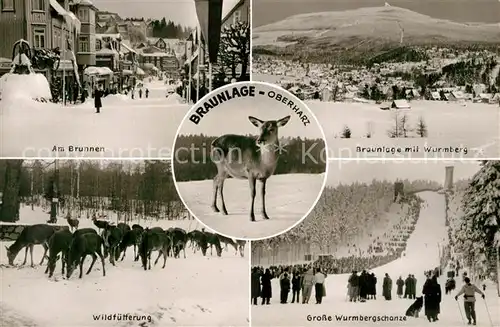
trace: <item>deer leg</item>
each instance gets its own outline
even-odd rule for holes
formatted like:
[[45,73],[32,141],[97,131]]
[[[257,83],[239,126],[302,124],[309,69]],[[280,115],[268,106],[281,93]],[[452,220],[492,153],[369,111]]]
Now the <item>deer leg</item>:
[[212,208],[214,212],[220,212],[217,206],[217,202],[218,184],[218,175],[214,177],[213,182],[213,197]]
[[41,260],[40,265],[42,265],[47,254],[48,250],[48,246],[46,243],[42,244],[43,248],[44,246],[44,253]]
[[148,256],[148,261],[147,259],[148,263],[148,268],[150,271],[151,267],[151,257],[152,251],[149,251]]
[[85,259],[87,255],[85,254],[82,258],[80,262],[79,268],[80,272],[79,277],[81,279],[83,275],[83,264]]
[[98,253],[99,256],[101,260],[103,271],[103,276],[106,276],[105,267],[105,260],[104,256],[100,253]]
[[30,245],[29,247],[30,251],[31,267],[34,267],[33,259],[33,255],[34,245]]
[[218,185],[219,190],[219,194],[221,199],[222,205],[222,211],[224,215],[228,215],[227,209],[226,209],[224,197],[223,192],[225,179],[227,178],[227,174],[225,174],[219,178],[219,187]]
[[26,246],[25,250],[25,254],[24,263],[23,261],[22,265],[25,265],[27,261],[27,256],[29,248],[30,247]]
[[[120,261],[123,261],[126,255],[126,252],[128,247],[127,247],[123,250],[123,254],[122,257]],[[135,250],[135,247],[134,248]]]
[[262,214],[264,219],[269,219],[269,218],[266,211],[265,201],[266,187],[267,179],[262,179],[261,182],[261,191],[262,209]]
[[251,176],[248,177],[250,189],[251,200],[250,217],[250,221],[255,221],[254,207],[256,192],[255,188],[256,186],[256,181],[255,177]]
[[159,260],[160,256],[163,254],[162,251],[159,251],[158,256],[155,261],[154,264],[155,266]]
[[165,253],[163,253],[163,257],[164,261],[162,268],[163,270],[165,268],[167,259],[167,254]]
[[86,271],[87,276],[91,271],[97,259],[97,257],[94,252],[92,255],[92,261],[90,266],[87,272]]
[[66,262],[66,255],[64,250],[61,256],[62,271],[62,275],[64,275]]
[[183,250],[184,260],[186,257],[185,246],[184,245]]

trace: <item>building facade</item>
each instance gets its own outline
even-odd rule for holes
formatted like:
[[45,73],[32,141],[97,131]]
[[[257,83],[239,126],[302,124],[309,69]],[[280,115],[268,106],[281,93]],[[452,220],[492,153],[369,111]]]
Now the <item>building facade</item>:
[[[75,41],[78,37],[80,30],[80,23],[74,14],[70,13],[70,7],[69,0],[0,0],[0,58],[4,58],[8,60],[12,60],[13,44],[18,40],[23,39],[27,41],[33,49],[44,49],[51,50],[57,48],[61,49],[61,62],[59,68],[59,75],[62,70],[68,71],[68,76],[72,76],[73,68],[71,62],[72,56],[71,52],[65,51],[69,45],[70,49],[75,49]],[[2,67],[0,74],[8,72],[10,69],[10,64]],[[66,24],[69,20],[70,25]]]
[[77,46],[75,51],[78,65],[82,68],[86,66],[94,66],[96,63],[96,15],[97,9],[90,0],[73,0],[70,6],[72,12],[76,14],[81,23],[80,34],[77,41]]

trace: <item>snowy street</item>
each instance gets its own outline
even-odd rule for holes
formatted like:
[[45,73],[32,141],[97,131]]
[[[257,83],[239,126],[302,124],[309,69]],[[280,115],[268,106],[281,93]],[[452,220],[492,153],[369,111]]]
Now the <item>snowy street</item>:
[[[439,253],[437,244],[447,238],[447,229],[445,225],[445,204],[443,195],[432,192],[423,192],[418,195],[424,200],[418,222],[414,231],[408,241],[406,256],[383,266],[370,270],[378,277],[377,290],[377,299],[361,303],[348,302],[346,297],[349,274],[329,275],[326,280],[326,296],[321,305],[316,305],[312,299],[309,305],[291,304],[291,293],[288,299],[288,304],[279,304],[279,286],[277,280],[273,280],[271,305],[263,305],[252,306],[252,325],[257,326],[314,326],[332,324],[344,326],[421,326],[429,324],[422,310],[418,319],[408,317],[406,322],[395,321],[377,322],[342,321],[342,316],[389,316],[402,317],[414,300],[404,299],[397,299],[395,281],[400,276],[404,277],[411,273],[417,278],[417,297],[421,295],[422,286],[425,280],[424,271],[432,269],[439,264]],[[461,287],[462,283],[457,277],[457,289],[453,291],[451,295],[444,295],[444,285],[447,277],[443,274],[439,281],[443,293],[441,305],[441,312],[436,326],[456,327],[464,325],[459,309],[464,313],[462,298],[457,303],[453,297]],[[490,326],[486,309],[486,303],[495,327],[500,324],[500,319],[497,313],[500,309],[497,292],[495,284],[487,282],[486,301],[477,296],[476,310],[478,321],[478,326]],[[393,279],[392,301],[385,301],[382,296],[382,279],[386,272]],[[308,315],[313,316],[332,315],[333,322],[316,322],[308,321]]]
[[[43,252],[42,246],[35,246],[34,256],[35,268],[29,266],[29,256],[27,265],[23,267],[19,266],[24,256],[24,250],[20,252],[13,267],[8,266],[5,248],[12,242],[3,242],[0,250],[2,282],[2,295],[0,303],[0,314],[6,326],[66,326],[221,326],[248,326],[248,245],[244,259],[231,248],[222,251],[222,257],[217,257],[214,249],[213,256],[208,249],[206,257],[188,247],[185,260],[182,254],[179,259],[168,258],[165,270],[159,264],[148,271],[144,271],[140,262],[133,262],[133,247],[128,249],[126,258],[114,267],[106,259],[106,277],[102,277],[101,262],[97,261],[91,273],[79,280],[76,271],[69,280],[62,278],[60,261],[56,266],[54,277],[50,279],[44,274],[45,266],[38,265]],[[198,229],[202,227],[195,221],[182,220],[147,223],[143,221],[139,222],[142,226],[180,227],[186,230]],[[108,321],[98,322],[94,316],[102,314],[126,314],[149,317],[150,321]],[[32,211],[28,207],[24,207],[21,211],[22,223],[34,223],[46,219],[46,214],[38,210]],[[93,227],[91,220],[81,219],[80,228]],[[84,270],[89,266],[91,261],[88,257],[84,264]],[[59,219],[60,223],[65,223],[65,219]]]
[[[287,174],[273,176],[267,181],[266,202],[266,209],[270,219],[265,221],[261,216],[260,182],[257,183],[256,191],[255,210],[256,222],[251,222],[249,217],[251,198],[247,180],[226,179],[224,189],[224,195],[228,216],[213,212],[211,208],[213,180],[182,182],[176,183],[179,193],[186,205],[197,218],[212,229],[222,234],[242,238],[258,239],[268,237],[289,229],[300,221],[313,206],[320,194],[325,180],[325,174]],[[218,205],[222,204],[218,198]]]
[[[167,87],[162,80],[144,84],[144,89],[150,89],[149,98],[146,99],[144,93],[141,100],[136,92],[134,100],[128,95],[109,95],[101,100],[103,105],[100,115],[95,113],[93,98],[89,98],[84,104],[62,106],[62,104],[44,103],[20,98],[15,101],[0,101],[0,156],[5,157],[104,157],[127,158],[135,157],[162,158],[171,157],[171,148],[177,129],[189,107],[176,94],[166,97]],[[69,146],[78,147],[103,147],[104,151],[95,152],[89,151],[70,151]],[[53,151],[55,147],[62,147],[65,151]]]

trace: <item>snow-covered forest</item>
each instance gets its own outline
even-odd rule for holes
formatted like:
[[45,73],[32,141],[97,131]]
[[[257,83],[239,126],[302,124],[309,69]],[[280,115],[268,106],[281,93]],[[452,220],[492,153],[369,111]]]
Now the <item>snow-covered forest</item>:
[[448,206],[448,216],[450,228],[452,259],[457,260],[470,271],[472,276],[479,279],[498,279],[498,273],[500,241],[500,232],[498,228],[500,221],[500,161],[485,161],[479,171],[466,183],[457,184]]
[[105,216],[112,212],[118,221],[129,221],[137,219],[177,219],[187,217],[187,213],[178,197],[172,178],[170,161],[107,161],[81,160],[77,161],[55,160],[50,161],[34,160],[5,160],[0,162],[0,190],[3,190],[2,205],[0,211],[0,221],[14,221],[18,219],[19,203],[45,208],[50,214],[52,219],[61,214],[75,218],[90,218],[95,215]]

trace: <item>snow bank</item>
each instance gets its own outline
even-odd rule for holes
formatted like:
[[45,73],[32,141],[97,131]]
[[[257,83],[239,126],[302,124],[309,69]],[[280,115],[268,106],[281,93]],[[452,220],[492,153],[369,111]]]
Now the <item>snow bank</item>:
[[180,94],[174,93],[170,95],[166,98],[166,103],[169,104],[181,104],[185,103],[185,100],[179,95]]
[[121,94],[113,94],[109,95],[102,99],[106,99],[106,103],[108,104],[121,103],[121,102],[129,100],[129,98],[127,95]]
[[49,100],[52,98],[49,84],[46,78],[43,74],[29,74],[25,75],[13,74],[8,73],[0,77],[0,99],[3,101],[15,101],[29,99],[42,99]]

